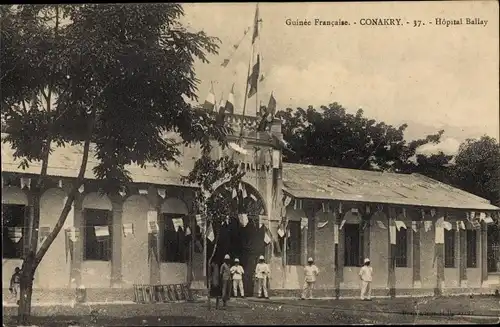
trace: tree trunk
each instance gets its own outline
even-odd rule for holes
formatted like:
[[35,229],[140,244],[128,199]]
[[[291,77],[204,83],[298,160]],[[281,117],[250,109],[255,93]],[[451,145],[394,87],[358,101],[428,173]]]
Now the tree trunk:
[[207,286],[208,290],[208,297],[207,295],[208,303],[208,307],[210,310],[211,306],[211,296],[210,298],[211,290],[211,284],[212,274],[211,265],[212,261],[217,249],[218,241],[219,237],[219,233],[217,233],[215,237],[215,241],[213,250],[211,255],[208,261],[209,273],[207,274],[208,278]]
[[21,272],[20,287],[20,297],[18,311],[18,320],[19,324],[27,325],[28,321],[31,314],[31,304],[33,288],[34,274],[33,263],[34,265],[34,256],[32,251],[24,260]]

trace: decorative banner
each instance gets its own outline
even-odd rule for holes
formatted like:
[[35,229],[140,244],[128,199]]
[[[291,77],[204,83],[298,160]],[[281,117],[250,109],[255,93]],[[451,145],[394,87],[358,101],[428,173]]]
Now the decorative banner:
[[298,199],[295,199],[294,202],[294,208],[295,210],[302,209],[302,200]]
[[278,228],[277,232],[279,236],[280,237],[284,237],[285,233],[285,232],[282,227],[282,224],[280,224]]
[[237,197],[237,191],[238,190],[234,189],[232,191],[232,197],[233,199]]
[[484,221],[486,224],[493,223],[494,221],[491,216],[489,216],[489,215],[485,217],[484,220]]
[[200,229],[204,230],[205,225],[204,222],[202,215],[198,214],[196,216],[195,214],[196,223],[200,228]]
[[346,220],[342,220],[340,225],[339,229],[342,229],[344,225],[346,222]]
[[352,208],[351,211],[352,214],[358,214],[359,212],[357,208]]
[[444,219],[444,217],[441,217],[437,219],[436,223],[436,227],[443,227]]
[[424,224],[424,228],[425,232],[428,232],[432,227],[432,221],[425,221]]
[[76,242],[78,240],[79,236],[79,229],[78,229],[74,227],[69,227],[67,231],[68,233],[69,240],[73,241],[71,242]]
[[157,191],[161,198],[162,197],[164,200],[166,197],[166,189],[160,188],[161,189],[157,189]]
[[157,221],[157,212],[153,210],[149,210],[147,214],[148,229],[148,233],[156,233],[160,230],[159,229]]
[[396,242],[396,226],[392,225],[391,225],[389,229],[390,235],[390,244],[394,244],[395,246]]
[[181,230],[184,230],[184,223],[182,218],[173,218],[172,221],[174,228],[174,229],[177,233],[180,227]]
[[109,227],[107,226],[94,226],[95,233],[96,237],[102,237],[109,236]]
[[269,244],[272,240],[272,235],[268,228],[266,226],[264,234],[264,240],[265,244]]
[[442,224],[445,229],[449,231],[453,229],[452,224],[449,222],[445,221],[444,220]]
[[302,217],[301,220],[301,229],[307,228],[308,226],[308,218],[306,218]]
[[186,227],[185,234],[185,236],[188,236],[192,234],[191,231],[190,227],[188,227],[190,226]]
[[61,180],[58,181],[58,186],[59,188],[63,188],[63,181]]
[[240,214],[238,215],[239,221],[242,227],[246,227],[249,221],[248,216],[247,214]]
[[405,217],[406,219],[407,215],[406,208],[402,208],[403,217]]
[[130,235],[134,235],[134,227],[133,223],[125,223],[127,224],[123,224],[123,231],[124,237],[126,237]]
[[209,224],[207,230],[207,239],[211,241],[209,242],[213,242],[215,238],[215,237],[213,229],[212,224]]
[[416,221],[412,221],[412,228],[414,232],[415,232],[419,231],[417,229],[417,222]]
[[263,215],[259,215],[259,228],[260,228],[265,224],[267,225],[269,218],[268,220],[268,216]]
[[24,189],[24,187],[27,187],[29,190],[31,186],[31,178],[29,178],[21,177],[20,179],[21,189]]
[[257,198],[254,194],[250,194],[250,196],[253,201],[257,202],[258,199]]
[[463,221],[457,221],[457,230],[460,229],[464,230],[466,229],[465,225]]
[[400,221],[396,220],[395,223],[397,230],[398,231],[400,231],[401,228],[407,229],[407,228],[404,222],[402,221]]
[[383,229],[387,229],[383,222],[378,220],[377,219],[377,224],[379,228]]
[[423,209],[421,209],[421,215],[423,221],[425,218],[425,210]]
[[432,208],[430,211],[431,215],[431,217],[434,217],[436,214],[436,209]]
[[79,189],[78,190],[80,194],[83,194],[85,188],[83,184],[79,187]]
[[291,203],[292,199],[291,197],[285,195],[284,204],[285,208],[286,207]]
[[479,215],[479,220],[482,221],[486,218],[486,214],[484,212],[480,212]]
[[39,234],[38,232],[39,242],[42,243],[43,243],[50,233],[50,226],[44,225],[39,227]]
[[324,227],[328,224],[328,221],[324,221],[326,222],[321,222],[317,224],[318,229],[320,229]]
[[366,205],[366,212],[368,215],[371,211],[371,209],[369,205]]
[[278,150],[273,150],[272,153],[272,160],[273,168],[276,169],[280,168],[280,151]]
[[435,243],[438,244],[444,244],[444,232],[443,223],[441,222],[440,224],[436,223],[435,234]]
[[148,190],[146,189],[139,189],[138,191],[140,195],[146,195],[148,194]]
[[339,244],[339,226],[336,224],[334,224],[334,244]]
[[21,227],[8,227],[8,231],[9,237],[14,243],[18,243],[22,237],[23,236],[22,229]]

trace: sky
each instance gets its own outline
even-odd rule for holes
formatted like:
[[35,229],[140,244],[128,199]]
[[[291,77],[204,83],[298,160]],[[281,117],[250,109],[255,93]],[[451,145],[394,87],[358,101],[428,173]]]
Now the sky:
[[[262,21],[257,50],[261,56],[261,70],[266,78],[259,86],[258,97],[249,99],[246,109],[246,115],[254,115],[257,103],[267,104],[271,91],[277,100],[278,109],[325,105],[334,102],[340,103],[352,114],[362,107],[366,116],[395,125],[408,123],[406,138],[410,140],[444,129],[443,141],[439,149],[451,153],[456,152],[459,144],[467,138],[476,138],[486,134],[499,140],[499,32],[498,3],[494,1],[477,2],[461,1],[453,2],[287,3],[260,3],[259,8]],[[242,112],[248,64],[251,53],[251,29],[225,69],[220,65],[243,36],[245,30],[253,25],[255,3],[194,3],[184,4],[185,16],[183,20],[191,30],[201,30],[221,40],[219,55],[209,56],[210,64],[196,63],[195,69],[199,80],[199,101],[204,102],[212,82],[217,100],[225,99],[234,82],[236,112]],[[347,20],[351,26],[286,26],[286,18],[294,20]],[[398,18],[411,24],[400,26],[359,26],[362,18]],[[486,25],[435,26],[436,18],[453,19],[466,18],[488,20]],[[419,27],[413,27],[414,20],[434,23]]]

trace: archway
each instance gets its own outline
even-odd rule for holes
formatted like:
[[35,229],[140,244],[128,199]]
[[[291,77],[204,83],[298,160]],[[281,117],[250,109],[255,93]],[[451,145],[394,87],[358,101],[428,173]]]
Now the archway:
[[[213,261],[221,265],[225,254],[229,254],[233,263],[234,258],[239,258],[241,264],[246,272],[243,277],[245,296],[252,296],[254,292],[254,271],[259,256],[264,254],[266,245],[264,241],[265,228],[259,226],[259,217],[267,215],[265,203],[257,190],[248,184],[242,182],[242,189],[237,190],[237,197],[234,198],[235,204],[235,211],[231,216],[228,223],[221,226],[219,239]],[[214,192],[213,196],[233,197],[233,190],[222,185]],[[213,252],[214,244],[207,241],[207,262]],[[244,226],[239,220],[239,213],[247,214],[248,218],[248,223]]]

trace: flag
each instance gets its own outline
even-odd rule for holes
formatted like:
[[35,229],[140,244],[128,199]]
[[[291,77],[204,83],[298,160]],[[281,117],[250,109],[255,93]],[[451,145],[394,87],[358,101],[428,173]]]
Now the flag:
[[8,233],[9,237],[14,243],[18,243],[21,239],[23,235],[21,227],[8,227]]
[[261,122],[260,122],[258,127],[258,131],[265,131],[267,128],[272,122],[273,121],[276,109],[276,101],[273,95],[273,93],[271,93],[271,94],[267,108],[264,109],[262,115]]
[[487,224],[495,222],[494,221],[491,216],[487,216],[484,218],[484,222]]
[[96,237],[100,237],[109,236],[109,227],[107,226],[94,226],[95,232]]
[[212,112],[215,106],[215,96],[213,88],[213,84],[209,90],[209,94],[208,94],[203,106],[203,109],[209,112]]
[[383,222],[381,221],[377,221],[377,224],[379,228],[383,229],[387,229]]
[[250,98],[257,93],[258,84],[258,80],[260,72],[260,55],[257,55],[257,59],[252,69],[252,74],[248,77],[248,81],[250,88],[248,92],[248,98]]
[[265,244],[269,244],[272,240],[272,236],[270,231],[266,228],[265,229],[264,240]]
[[254,20],[254,26],[252,40],[252,44],[254,44],[259,34],[258,27],[259,21],[260,23],[259,14],[259,9],[257,4],[256,8]]
[[211,241],[212,242],[214,241],[215,237],[212,225],[210,223],[207,230],[207,239]]
[[444,220],[442,224],[445,229],[449,231],[452,230],[452,224],[449,222],[445,221]]
[[281,223],[277,231],[278,235],[282,238],[283,236],[284,238],[285,232],[283,228]]
[[172,219],[172,221],[175,231],[178,232],[179,228],[182,230],[184,230],[184,223],[182,218],[175,218],[177,219]]
[[395,224],[397,229],[399,232],[401,228],[407,229],[407,228],[404,222],[402,221],[397,221],[396,219]]
[[232,192],[232,197],[233,199],[237,197],[237,193],[236,189],[233,189]]
[[187,236],[191,235],[191,230],[189,226],[188,226],[185,231],[185,236]]
[[232,86],[232,87],[225,105],[224,110],[225,113],[234,114],[234,106],[235,102],[234,97],[234,82]]
[[308,218],[302,217],[301,220],[301,229],[307,228],[308,226]]

